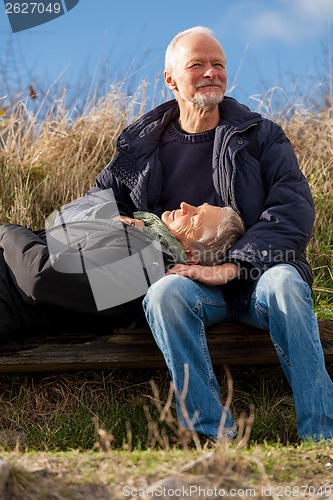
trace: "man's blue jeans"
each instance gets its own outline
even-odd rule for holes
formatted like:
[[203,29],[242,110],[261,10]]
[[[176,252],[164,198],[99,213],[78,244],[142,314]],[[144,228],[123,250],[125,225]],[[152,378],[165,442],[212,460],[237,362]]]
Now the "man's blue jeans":
[[[251,299],[250,308],[236,312],[229,308],[224,299],[221,287],[209,287],[189,278],[175,275],[165,276],[150,288],[143,302],[147,320],[157,343],[163,354],[175,386],[178,419],[184,426],[189,427],[188,420],[192,418],[194,430],[216,440],[221,419],[224,419],[225,432],[230,429],[230,435],[236,435],[231,429],[235,424],[229,411],[225,411],[221,403],[219,386],[214,373],[206,339],[205,327],[218,322],[234,320],[264,329],[269,329],[284,372],[292,388],[297,418],[298,433],[301,438],[312,438],[316,440],[333,436],[333,384],[326,370],[316,317],[313,312],[311,289],[302,279],[297,270],[290,265],[283,264],[275,266],[264,273],[259,280]],[[189,378],[184,402],[180,396],[184,388],[184,368],[187,364]],[[188,414],[184,415],[184,406]]]

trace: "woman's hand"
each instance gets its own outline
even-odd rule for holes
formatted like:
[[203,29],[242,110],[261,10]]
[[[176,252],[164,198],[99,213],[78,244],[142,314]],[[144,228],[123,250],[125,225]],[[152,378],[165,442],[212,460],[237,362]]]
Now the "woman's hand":
[[166,272],[166,275],[175,274],[188,277],[197,280],[206,285],[223,285],[234,279],[239,277],[240,271],[237,265],[232,263],[226,263],[219,266],[212,266],[192,265],[190,266],[181,264],[177,264],[172,268]]

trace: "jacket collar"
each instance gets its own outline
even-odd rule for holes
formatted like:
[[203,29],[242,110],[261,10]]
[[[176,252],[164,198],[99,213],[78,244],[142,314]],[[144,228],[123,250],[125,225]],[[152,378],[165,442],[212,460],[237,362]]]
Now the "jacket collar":
[[[179,115],[179,108],[176,100],[172,100],[164,103],[150,111],[123,130],[117,141],[117,149],[123,153],[135,158],[139,165],[148,157],[158,146],[162,134],[169,123],[177,119]],[[224,124],[234,132],[240,132],[244,131],[252,125],[260,121],[261,115],[252,111],[246,106],[242,104],[230,97],[226,96],[220,105],[220,115]]]

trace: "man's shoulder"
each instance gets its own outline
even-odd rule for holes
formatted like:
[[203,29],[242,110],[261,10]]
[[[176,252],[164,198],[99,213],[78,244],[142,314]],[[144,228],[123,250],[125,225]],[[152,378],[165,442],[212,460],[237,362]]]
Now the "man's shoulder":
[[[117,140],[117,149],[120,150],[124,149],[128,151],[134,145],[138,145],[141,149],[142,138],[151,138],[152,142],[155,143],[155,138],[159,139],[161,134],[170,122],[176,120],[179,115],[179,108],[176,100],[170,100],[156,107],[142,115],[135,121],[129,125],[122,131]],[[139,145],[137,143],[139,139]]]
[[130,134],[135,133],[144,129],[145,127],[155,123],[162,120],[165,121],[171,121],[175,119],[179,114],[179,109],[177,101],[175,99],[168,101],[163,103],[148,111],[127,127],[124,131]]
[[242,133],[248,131],[254,125],[258,125],[255,127],[256,133],[262,142],[276,138],[280,136],[284,138],[285,134],[281,125],[276,121],[267,117],[256,111],[251,110],[247,105],[241,103],[234,98],[227,96],[225,97],[221,104],[221,114],[228,123]]
[[229,96],[225,96],[220,106],[220,113],[222,117],[232,125],[238,127],[244,124],[246,127],[248,123],[255,123],[261,121],[262,117],[260,113],[253,111],[246,105],[241,103],[234,98]]

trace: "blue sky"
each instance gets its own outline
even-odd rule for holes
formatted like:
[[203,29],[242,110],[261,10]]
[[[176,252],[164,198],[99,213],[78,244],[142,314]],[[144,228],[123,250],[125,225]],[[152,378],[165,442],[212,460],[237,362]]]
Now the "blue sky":
[[64,83],[70,90],[79,80],[89,86],[94,86],[102,67],[107,69],[107,78],[110,83],[116,83],[125,78],[128,92],[133,92],[138,82],[144,79],[148,80],[150,96],[154,93],[156,79],[162,76],[165,48],[172,37],[181,30],[197,25],[203,25],[211,28],[224,47],[227,57],[228,83],[228,93],[243,102],[256,106],[256,96],[263,94],[273,87],[284,87],[276,92],[293,101],[296,86],[313,94],[317,93],[322,78],[328,74],[328,49],[333,50],[333,0],[211,0],[207,2],[195,0],[169,0],[163,3],[155,0],[129,0],[125,1],[101,0],[80,0],[77,6],[63,16],[41,26],[13,34],[5,13],[4,2],[0,3],[0,70],[20,72],[23,96],[30,82],[45,90],[57,80]]

